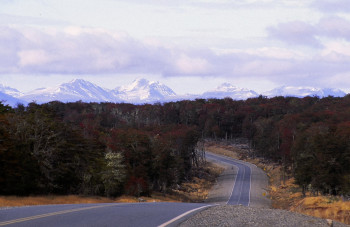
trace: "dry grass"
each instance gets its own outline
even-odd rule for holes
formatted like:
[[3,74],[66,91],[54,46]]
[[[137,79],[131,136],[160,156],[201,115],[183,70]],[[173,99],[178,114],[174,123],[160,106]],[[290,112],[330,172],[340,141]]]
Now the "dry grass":
[[208,196],[208,195],[211,189],[215,183],[217,178],[222,172],[224,168],[218,166],[210,163],[207,163],[204,169],[200,170],[202,172],[198,175],[201,175],[201,178],[195,177],[193,178],[191,182],[187,182],[182,184],[179,189],[174,190],[173,189],[171,194],[176,195],[178,199],[179,198],[184,202],[202,202],[209,197]]
[[[37,205],[60,204],[70,204],[91,203],[133,203],[140,202],[139,198],[137,198],[130,196],[123,196],[115,198],[97,197],[93,197],[74,195],[61,196],[55,195],[48,196],[30,196],[26,197],[12,196],[0,196],[0,207],[26,206],[33,205]],[[177,198],[166,197],[156,194],[151,197],[141,197],[142,201],[147,202],[177,202],[180,201],[175,199]]]
[[113,200],[108,198],[100,197],[86,197],[74,195],[62,196],[57,196],[51,195],[53,196],[30,196],[26,197],[10,196],[0,196],[0,207],[22,206],[31,205],[57,204],[67,204],[88,203],[107,203],[116,202]]
[[292,206],[290,210],[296,212],[319,217],[327,219],[330,219],[342,222],[346,224],[350,224],[350,201],[345,202],[333,197],[317,196],[319,197],[307,197],[299,201]]
[[269,177],[270,192],[269,192],[273,208],[279,209],[283,209],[308,215],[322,218],[335,220],[346,224],[350,224],[350,201],[344,202],[338,197],[328,197],[324,196],[312,197],[310,193],[306,193],[306,197],[303,197],[300,187],[294,183],[294,178],[290,177],[283,182],[282,179],[282,175],[281,166],[254,158],[250,158],[247,152],[236,147],[230,145],[210,143],[206,143],[206,150],[218,154],[224,155],[252,163],[263,169]]
[[239,159],[240,157],[239,149],[237,149],[233,147],[230,148],[222,145],[222,146],[217,145],[213,144],[206,144],[206,148],[205,146],[206,151],[212,152],[213,153],[230,157],[235,159]]

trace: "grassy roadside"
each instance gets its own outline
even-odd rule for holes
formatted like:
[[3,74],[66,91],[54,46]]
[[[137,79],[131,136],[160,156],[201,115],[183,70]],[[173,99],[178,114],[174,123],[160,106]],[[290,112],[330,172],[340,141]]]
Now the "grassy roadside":
[[208,194],[216,179],[224,169],[210,163],[207,163],[203,168],[199,169],[197,175],[201,177],[194,177],[192,181],[183,183],[176,189],[169,189],[166,194],[154,192],[151,197],[142,197],[138,198],[131,196],[123,196],[115,198],[111,198],[95,196],[65,195],[28,196],[24,197],[14,196],[0,196],[0,207],[11,207],[22,206],[37,205],[60,204],[68,204],[91,203],[125,203],[148,202],[200,202],[207,198]]
[[321,218],[335,220],[346,224],[350,224],[350,201],[344,202],[340,197],[320,196],[315,197],[310,194],[306,194],[306,197],[303,197],[301,190],[294,182],[294,178],[291,177],[283,182],[281,172],[281,166],[261,160],[257,158],[250,158],[247,151],[236,147],[232,145],[221,144],[210,142],[206,143],[206,150],[218,154],[224,155],[252,163],[256,165],[265,171],[269,177],[269,181],[270,189],[269,193],[272,203],[273,208],[287,210]]
[[[47,195],[43,196],[28,196],[24,197],[14,196],[0,196],[0,207],[12,207],[23,206],[38,205],[61,204],[70,204],[91,203],[128,203],[139,202],[139,199],[134,197],[128,196],[123,196],[116,198],[111,198],[95,196],[93,197],[88,196],[72,195]],[[172,202],[176,202],[177,200],[159,195],[155,195],[151,197],[141,197],[142,201],[149,202],[158,202],[162,201],[163,202],[167,201]]]

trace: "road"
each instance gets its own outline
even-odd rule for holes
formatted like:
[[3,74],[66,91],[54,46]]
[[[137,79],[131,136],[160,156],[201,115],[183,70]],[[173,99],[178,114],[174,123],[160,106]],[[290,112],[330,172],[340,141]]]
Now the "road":
[[[39,206],[30,206],[4,209],[0,209],[0,226],[48,226],[52,227],[61,226],[175,226],[190,216],[206,208],[220,204],[220,201],[215,199],[207,203],[128,203],[90,204],[51,205]],[[224,187],[227,195],[219,196],[224,199],[226,204],[231,204],[235,205],[240,204],[249,206],[251,198],[251,166],[239,161],[211,154],[207,154],[207,159],[213,161],[224,163],[231,166],[235,173],[230,175],[227,179],[228,185]]]
[[119,204],[115,203],[110,204],[87,204],[65,205],[55,205],[33,206],[13,208],[0,210],[0,226],[20,226],[33,227],[42,226],[59,227],[68,226],[72,227],[77,226],[149,226],[160,226],[170,221],[174,226],[180,219],[171,221],[173,219],[189,211],[201,211],[197,208],[205,208],[209,204],[179,203],[123,203]]
[[[227,165],[231,166],[232,170],[234,168],[236,169],[229,175],[227,180],[229,185],[224,186],[223,190],[226,190],[226,194],[229,193],[229,197],[227,199],[226,204],[231,205],[240,205],[249,206],[250,202],[251,182],[251,167],[245,163],[240,161],[221,156],[217,155],[207,152],[206,155],[207,160],[212,160],[216,162],[221,162]],[[218,201],[211,201],[214,202],[220,202]],[[224,192],[219,194],[225,194]],[[225,202],[225,198],[224,199]]]
[[271,208],[271,201],[268,197],[268,177],[264,171],[253,164],[234,159],[224,156],[217,155],[206,151],[206,156],[207,160],[218,164],[226,168],[218,179],[216,184],[212,189],[206,202],[209,203],[214,203],[222,205],[230,204],[235,205],[239,204],[247,206],[263,208]]

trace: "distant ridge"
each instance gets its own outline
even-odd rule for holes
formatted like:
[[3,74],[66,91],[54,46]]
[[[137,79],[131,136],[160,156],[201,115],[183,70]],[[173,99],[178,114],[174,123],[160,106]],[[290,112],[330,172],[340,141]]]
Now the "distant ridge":
[[[237,87],[229,83],[224,83],[212,90],[199,94],[178,95],[169,87],[157,81],[150,81],[143,78],[135,79],[130,85],[118,86],[112,90],[103,88],[86,80],[80,79],[75,79],[67,83],[63,83],[54,87],[42,88],[36,89],[27,93],[23,93],[14,88],[6,86],[0,84],[0,99],[10,106],[14,106],[18,103],[26,104],[33,101],[39,104],[52,101],[71,102],[79,101],[88,102],[111,102],[118,103],[122,102],[138,104],[149,103],[185,100],[193,100],[199,98],[209,99],[210,98],[224,98],[229,97],[235,100],[245,100],[249,98],[259,97],[258,93],[252,90]],[[282,86],[263,93],[261,94],[268,97],[285,96],[302,97],[309,96],[328,97],[326,96],[342,97],[347,94],[341,89],[305,87]]]
[[228,83],[223,83],[214,90],[206,92],[201,95],[201,97],[206,98],[222,98],[229,97],[233,99],[242,100],[259,96],[255,91],[244,88],[239,88]]
[[2,92],[0,92],[0,100],[3,104],[8,105],[12,107],[18,106],[16,105],[18,104],[22,104],[26,105],[29,104],[25,101],[12,96],[4,93]]
[[325,88],[324,89],[311,87],[300,87],[286,86],[282,86],[280,87],[279,87],[264,93],[264,95],[268,97],[283,96],[303,97],[307,96],[311,96],[326,97],[328,96],[341,97],[345,96],[347,94],[345,92],[339,89]]
[[80,79],[75,79],[68,83],[64,83],[55,87],[44,88],[40,88],[27,93],[19,97],[20,98],[28,102],[34,101],[38,103],[44,103],[56,100],[64,102],[72,102],[80,100],[86,102],[102,102],[111,101],[111,97],[108,91],[90,82]]

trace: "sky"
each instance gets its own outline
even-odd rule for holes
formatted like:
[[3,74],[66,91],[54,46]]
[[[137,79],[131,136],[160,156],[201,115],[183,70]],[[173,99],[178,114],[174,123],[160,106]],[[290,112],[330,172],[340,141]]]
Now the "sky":
[[169,86],[178,94],[199,93],[212,89],[225,82],[240,87],[262,92],[281,86],[309,86],[323,88],[338,88],[350,93],[350,2],[346,0],[126,0],[0,0],[0,83],[26,92],[37,88],[57,85],[78,78],[85,79],[98,85],[110,89],[130,83],[137,78],[159,81]]

